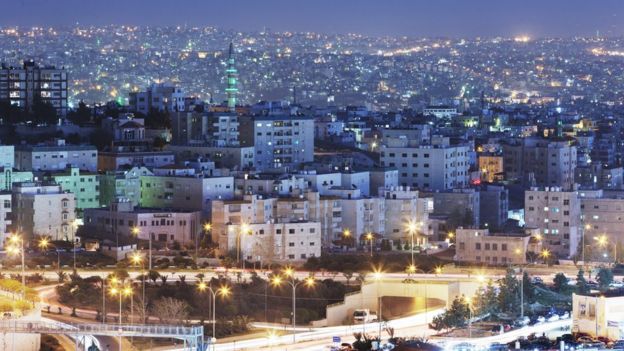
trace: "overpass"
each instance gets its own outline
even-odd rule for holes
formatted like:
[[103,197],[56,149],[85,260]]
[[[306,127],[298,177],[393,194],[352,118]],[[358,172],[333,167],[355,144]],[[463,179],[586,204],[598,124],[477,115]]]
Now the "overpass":
[[[363,308],[377,311],[379,306],[385,320],[392,319],[398,317],[397,312],[391,310],[393,303],[383,302],[395,298],[405,298],[406,306],[414,313],[431,311],[449,306],[453,299],[457,296],[464,295],[471,298],[482,284],[474,279],[458,278],[444,278],[430,279],[413,277],[415,278],[402,280],[394,279],[383,279],[366,282],[362,285],[360,291],[355,292],[345,295],[344,301],[327,306],[326,313],[326,318],[312,323],[314,327],[333,326],[351,324],[351,318],[354,310]],[[409,313],[409,309],[402,312]],[[431,314],[428,319],[434,316]]]
[[193,351],[202,350],[203,346],[203,327],[198,326],[184,327],[186,326],[163,325],[121,324],[81,323],[64,323],[52,321],[10,320],[2,320],[0,323],[0,332],[22,334],[30,333],[47,334],[60,334],[72,336],[76,338],[87,336],[131,337],[175,338],[184,342],[184,349]]

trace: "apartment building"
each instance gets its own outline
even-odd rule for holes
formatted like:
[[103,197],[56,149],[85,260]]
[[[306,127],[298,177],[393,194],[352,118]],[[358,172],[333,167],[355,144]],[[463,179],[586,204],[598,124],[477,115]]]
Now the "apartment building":
[[77,168],[73,167],[65,170],[52,172],[47,172],[40,177],[40,179],[51,181],[61,186],[62,191],[73,193],[75,197],[76,208],[79,212],[87,208],[95,208],[100,206],[100,199],[99,180],[97,174],[83,171],[82,172]]
[[252,116],[240,118],[240,134],[241,146],[253,146],[255,150],[254,166],[258,170],[263,170],[286,167],[291,169],[303,163],[313,161],[314,141],[314,121],[313,117],[281,115],[270,115],[266,116]]
[[34,103],[38,100],[45,103],[50,103],[56,110],[59,117],[66,117],[68,106],[68,74],[64,68],[57,68],[54,66],[41,66],[36,64],[34,60],[24,60],[22,67],[7,66],[4,63],[0,65],[0,101],[8,101],[13,105],[18,106],[26,110],[31,111]]
[[146,208],[136,207],[127,199],[117,199],[107,208],[98,208],[86,209],[84,213],[84,225],[91,233],[106,233],[110,237],[117,235],[124,238],[131,238],[136,237],[142,240],[151,240],[156,243],[167,245],[175,242],[185,245],[194,246],[199,240],[203,230],[203,225],[200,211]]
[[444,190],[467,187],[469,183],[469,176],[468,172],[471,147],[467,145],[450,145],[448,138],[437,138],[433,145],[420,145],[415,141],[407,139],[391,139],[381,146],[380,153],[381,167],[397,168],[399,175],[399,185],[428,190]]
[[403,242],[409,242],[412,238],[408,228],[410,223],[415,223],[419,224],[419,228],[418,237],[428,236],[428,212],[426,211],[425,198],[420,198],[418,190],[408,187],[394,187],[381,190],[380,197],[384,198],[385,218],[385,229],[384,227],[385,238],[393,240],[400,240]]
[[500,265],[519,264],[527,264],[527,253],[532,252],[537,255],[540,251],[539,250],[538,230],[528,230],[520,232],[506,232],[502,233],[494,232],[490,232],[489,229],[470,229],[458,228],[455,233],[456,235],[456,253],[454,257],[454,261],[482,264]]
[[55,144],[29,145],[19,145],[15,147],[15,168],[21,171],[51,171],[64,170],[68,167],[72,167],[91,172],[96,172],[98,169],[98,152],[96,146],[86,145],[66,145],[64,140],[57,140]]
[[40,182],[27,182],[13,184],[12,210],[15,214],[15,220],[14,227],[29,240],[37,236],[45,236],[49,237],[53,240],[66,240],[73,241],[75,234],[75,217],[76,203],[74,194],[63,191],[60,185],[54,183]]
[[109,171],[99,175],[100,197],[100,206],[107,207],[118,198],[124,198],[129,200],[133,206],[139,206],[141,198],[141,176],[152,176],[153,174],[150,170],[145,167],[133,167],[125,170]]
[[171,176],[149,176],[141,176],[141,207],[183,209],[201,211],[207,216],[210,212],[212,200],[225,199],[229,199],[233,198],[234,192],[234,177]]
[[574,184],[574,173],[577,163],[577,151],[575,146],[571,146],[569,142],[535,138],[522,138],[520,139],[513,139],[502,144],[503,160],[505,172],[505,176],[507,180],[518,180],[527,185],[543,187],[560,187],[566,190],[571,190]]
[[576,255],[581,241],[582,232],[581,211],[581,201],[576,191],[565,191],[558,187],[548,187],[543,189],[535,188],[525,191],[525,227],[530,228],[539,229],[543,239],[543,246],[560,257],[567,258]]

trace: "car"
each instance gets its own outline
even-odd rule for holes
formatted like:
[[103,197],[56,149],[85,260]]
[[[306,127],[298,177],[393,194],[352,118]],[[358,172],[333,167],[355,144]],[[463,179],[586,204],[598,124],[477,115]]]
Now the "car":
[[582,343],[576,348],[579,349],[603,349],[606,347],[604,342],[594,341],[594,342]]
[[615,341],[612,347],[613,349],[618,350],[624,350],[624,340],[618,340],[616,341]]
[[519,327],[528,325],[530,322],[530,318],[526,316],[519,318],[518,319],[514,321],[514,324]]
[[570,317],[570,313],[567,311],[564,312],[559,314],[560,319],[569,319]]
[[533,277],[532,279],[532,283],[535,284],[543,284],[543,281],[541,277]]
[[501,333],[505,330],[504,329],[503,325],[498,324],[493,326],[492,327],[490,331],[494,333]]
[[575,340],[579,343],[592,343],[596,340],[590,336],[584,335],[585,336],[580,336]]
[[537,319],[536,318],[538,324],[540,323],[544,323],[546,320],[547,319],[543,316],[538,316]]
[[495,342],[496,343],[492,343],[489,348],[489,351],[506,351],[508,350],[508,346],[507,345]]
[[560,319],[559,315],[555,314],[551,314],[553,315],[549,315],[546,317],[546,321],[548,322],[552,322],[560,320]]

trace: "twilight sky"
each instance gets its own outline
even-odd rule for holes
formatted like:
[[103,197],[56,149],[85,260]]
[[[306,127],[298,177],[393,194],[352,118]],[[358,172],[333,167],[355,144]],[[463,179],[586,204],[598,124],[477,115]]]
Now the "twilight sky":
[[311,31],[327,33],[358,33],[375,36],[392,35],[466,37],[528,34],[533,37],[556,36],[594,35],[598,29],[602,35],[615,36],[624,35],[624,0],[13,0],[0,0],[2,7],[0,14],[0,26],[17,25],[70,25],[79,24],[187,25],[200,26],[209,25],[244,31],[260,30],[266,27],[276,31]]

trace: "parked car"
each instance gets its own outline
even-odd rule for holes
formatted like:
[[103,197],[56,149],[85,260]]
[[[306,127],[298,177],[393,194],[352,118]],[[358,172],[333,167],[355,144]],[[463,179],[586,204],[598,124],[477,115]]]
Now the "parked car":
[[359,323],[367,323],[377,321],[377,317],[376,313],[371,311],[368,309],[356,309],[353,314],[353,316],[354,322]]
[[615,341],[612,347],[613,349],[618,350],[624,350],[624,340],[618,340],[616,341]]
[[551,322],[558,321],[560,319],[559,315],[555,314],[551,314],[553,315],[550,315],[546,317],[546,321]]

